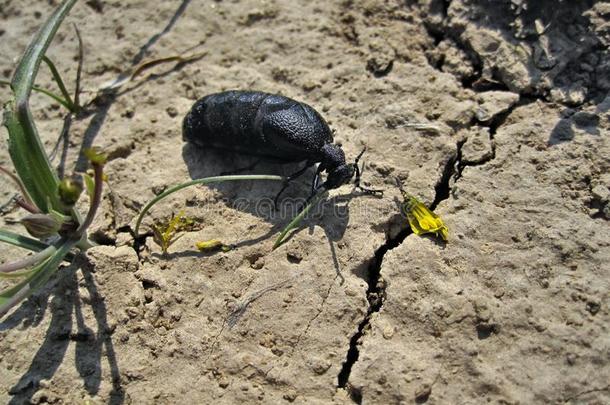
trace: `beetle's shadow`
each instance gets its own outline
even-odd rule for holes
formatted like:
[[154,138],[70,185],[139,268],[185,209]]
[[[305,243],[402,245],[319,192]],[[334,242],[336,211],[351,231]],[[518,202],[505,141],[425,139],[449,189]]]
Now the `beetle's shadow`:
[[[274,204],[274,198],[283,185],[278,181],[240,181],[212,184],[208,186],[219,191],[225,203],[230,207],[263,219],[274,225],[266,234],[240,240],[234,243],[237,248],[256,244],[268,238],[275,238],[282,229],[300,212],[311,192],[311,183],[315,175],[315,169],[312,165],[302,176],[292,182],[279,199],[277,208]],[[186,143],[183,148],[183,158],[192,179],[214,176],[255,165],[254,167],[238,174],[266,174],[287,176],[303,168],[305,162],[296,164],[283,164],[279,162],[272,162],[256,157],[218,149],[205,149]],[[352,199],[358,195],[353,192],[322,199],[306,216],[299,226],[291,232],[284,243],[306,228],[312,233],[316,225],[323,229],[329,244],[335,270],[338,276],[342,278],[339,260],[337,256],[336,245],[344,236],[349,220],[349,206]]]
[[[243,181],[230,181],[219,183],[213,183],[205,186],[218,191],[222,199],[228,206],[264,219],[269,222],[276,223],[287,217],[296,215],[299,206],[303,205],[310,193],[311,183],[316,173],[313,166],[289,184],[278,201],[278,207],[274,206],[274,199],[284,184],[280,181],[263,180]],[[193,179],[230,174],[249,175],[253,174],[289,176],[305,166],[305,162],[297,163],[284,163],[280,161],[270,161],[266,158],[247,155],[219,149],[204,149],[186,142],[183,148],[183,158],[188,168],[189,176]]]

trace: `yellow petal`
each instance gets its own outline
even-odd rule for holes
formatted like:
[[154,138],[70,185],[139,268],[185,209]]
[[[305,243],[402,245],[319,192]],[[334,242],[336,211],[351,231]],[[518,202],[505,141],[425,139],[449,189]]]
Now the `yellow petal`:
[[448,229],[440,217],[431,211],[422,203],[414,197],[406,194],[402,194],[405,198],[405,202],[403,205],[403,209],[408,219],[410,225],[414,233],[418,235],[426,233],[434,233],[442,238],[446,241],[448,240]]
[[196,242],[197,249],[203,252],[209,252],[218,250],[222,250],[224,252],[231,250],[231,246],[226,245],[219,240],[215,239],[211,239],[211,240]]

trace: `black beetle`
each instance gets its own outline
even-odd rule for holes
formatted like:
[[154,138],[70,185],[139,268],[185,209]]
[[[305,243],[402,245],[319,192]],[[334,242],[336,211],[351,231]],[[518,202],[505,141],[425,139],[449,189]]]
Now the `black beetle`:
[[[183,120],[183,140],[199,146],[230,150],[235,152],[253,155],[284,163],[306,161],[305,167],[289,176],[286,183],[276,197],[276,201],[290,181],[301,175],[314,164],[320,163],[312,183],[312,196],[322,189],[333,189],[347,183],[355,176],[355,186],[368,194],[379,193],[379,190],[366,189],[360,186],[360,172],[358,162],[364,151],[360,153],[353,164],[347,164],[341,147],[333,143],[332,133],[328,125],[318,112],[308,105],[283,96],[256,91],[227,91],[205,96],[195,103]],[[327,171],[327,180],[319,185],[320,173]]]

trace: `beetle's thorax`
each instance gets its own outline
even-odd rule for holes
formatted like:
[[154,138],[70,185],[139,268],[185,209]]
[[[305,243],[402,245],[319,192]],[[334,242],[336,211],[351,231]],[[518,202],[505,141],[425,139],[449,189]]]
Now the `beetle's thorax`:
[[342,149],[337,145],[328,143],[323,146],[321,150],[322,159],[321,160],[321,168],[327,171],[328,175],[325,185],[327,189],[333,189],[349,182],[354,174],[354,169],[352,164],[346,164],[345,155]]
[[346,163],[344,151],[336,144],[326,143],[321,149],[321,157],[320,161],[323,168],[329,171],[333,169]]

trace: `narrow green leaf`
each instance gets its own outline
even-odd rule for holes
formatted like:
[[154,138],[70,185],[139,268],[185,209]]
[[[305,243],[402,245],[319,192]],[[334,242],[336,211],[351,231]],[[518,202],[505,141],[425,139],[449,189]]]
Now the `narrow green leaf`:
[[14,273],[23,271],[25,269],[32,268],[45,261],[50,257],[57,251],[56,247],[52,245],[44,250],[25,257],[19,260],[7,262],[0,265],[0,277],[5,276],[9,276]]
[[[47,244],[31,238],[2,229],[0,229],[0,242],[10,243],[9,244],[36,252],[42,251],[51,245]],[[74,258],[74,254],[70,252],[66,255],[65,259],[68,261],[72,261]],[[92,246],[82,247],[79,245],[80,249],[85,249]],[[81,241],[79,244],[83,242]]]
[[314,196],[306,207],[294,218],[291,221],[283,230],[277,238],[274,244],[272,249],[274,250],[281,245],[286,241],[285,237],[291,230],[299,226],[300,223],[308,212],[318,201],[322,197],[326,191],[324,190]]
[[93,179],[90,175],[85,173],[84,175],[83,173],[83,178],[86,188],[88,196],[90,200],[93,200],[94,194],[95,184]]
[[[55,101],[59,103],[69,110],[70,110],[70,105],[58,95],[49,90],[42,88],[38,86],[34,85],[33,87],[32,85],[32,90],[40,93],[46,95]],[[0,80],[0,85],[3,85],[10,86],[12,82],[4,80]]]
[[29,96],[43,56],[63,20],[76,2],[76,0],[64,0],[62,3],[47,20],[43,26],[37,33],[26,50],[19,63],[11,82],[11,86],[15,92],[16,104],[27,103]]
[[[38,135],[34,127],[30,124],[30,129],[34,128],[34,133],[27,134],[27,129],[19,120],[13,110],[5,110],[4,122],[9,134],[9,151],[14,167],[28,194],[28,198],[32,200],[41,211],[48,212],[48,200],[59,202],[55,192],[58,179],[54,172],[51,169],[46,156],[42,149]],[[26,110],[25,114],[29,115],[29,110]]]
[[0,242],[4,242],[7,243],[36,252],[43,250],[49,246],[46,244],[37,240],[2,229],[0,229]]
[[75,81],[74,102],[75,107],[77,111],[81,109],[79,98],[80,96],[80,86],[84,56],[84,50],[82,38],[80,32],[75,24],[73,24],[78,41],[79,46],[78,47],[78,61],[76,77]]
[[64,99],[67,103],[68,107],[67,107],[71,112],[75,112],[76,110],[74,103],[71,98],[59,73],[55,65],[47,56],[43,56],[43,61],[46,63],[50,70],[54,79],[56,82],[62,94]]
[[16,271],[8,273],[0,272],[0,279],[9,279],[25,277],[32,275],[36,270],[36,268],[31,268],[29,269]]

